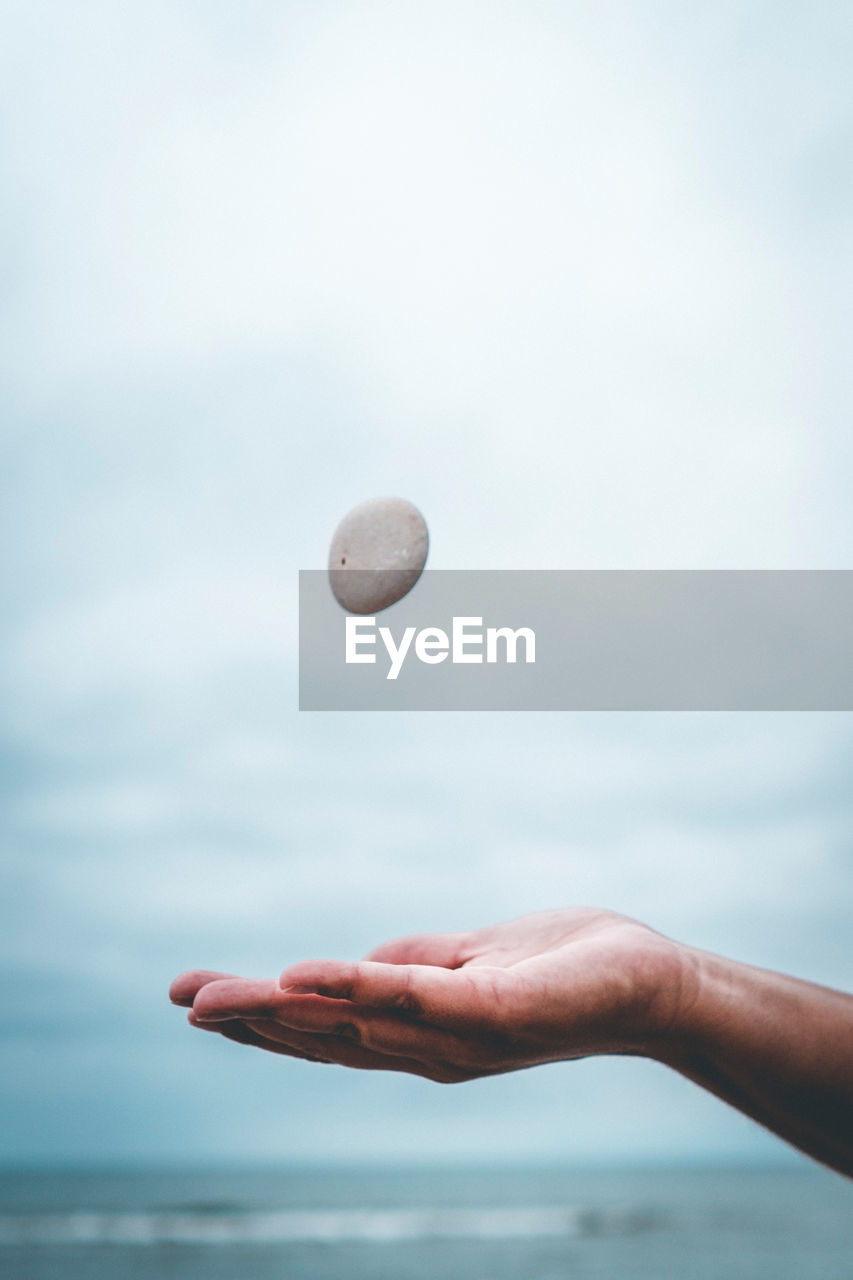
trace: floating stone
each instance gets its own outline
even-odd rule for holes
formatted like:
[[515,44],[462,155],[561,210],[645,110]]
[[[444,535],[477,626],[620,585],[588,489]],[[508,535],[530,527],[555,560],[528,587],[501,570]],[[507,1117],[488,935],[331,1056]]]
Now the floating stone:
[[399,498],[375,498],[359,504],[344,516],[333,536],[329,557],[329,574],[332,591],[341,606],[351,614],[373,614],[388,607],[402,598],[411,590],[424,568],[428,551],[428,531],[423,515],[409,502]]

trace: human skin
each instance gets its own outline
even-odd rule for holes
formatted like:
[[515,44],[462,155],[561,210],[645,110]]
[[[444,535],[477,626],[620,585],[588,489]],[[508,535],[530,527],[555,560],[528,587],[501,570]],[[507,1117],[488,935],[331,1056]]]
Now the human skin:
[[853,1177],[853,996],[707,953],[667,938],[639,922],[603,909],[570,908],[540,912],[471,932],[404,937],[382,944],[361,961],[309,960],[288,967],[279,979],[255,980],[209,971],[190,971],[177,978],[169,991],[173,1003],[189,1007],[190,1024],[281,1055],[359,1068],[404,1071],[444,1083],[455,1083],[545,1063],[602,1054],[642,1056],[661,1062],[703,1086],[811,1156]]

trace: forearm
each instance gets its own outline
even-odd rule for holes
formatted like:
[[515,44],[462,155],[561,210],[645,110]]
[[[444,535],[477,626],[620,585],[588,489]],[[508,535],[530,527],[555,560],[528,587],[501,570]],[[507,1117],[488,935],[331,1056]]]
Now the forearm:
[[686,960],[695,972],[694,994],[656,1056],[813,1157],[853,1177],[853,996],[840,992],[689,949]]

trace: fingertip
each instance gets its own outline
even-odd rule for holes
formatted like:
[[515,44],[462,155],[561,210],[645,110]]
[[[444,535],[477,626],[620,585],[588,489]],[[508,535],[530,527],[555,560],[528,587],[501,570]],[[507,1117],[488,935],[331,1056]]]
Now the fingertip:
[[191,1006],[199,991],[205,986],[213,982],[222,980],[233,976],[218,971],[198,970],[189,970],[177,976],[171,984],[169,990],[169,998],[173,1004],[183,1007]]
[[228,1020],[234,1017],[234,1010],[211,1007],[211,1001],[215,999],[218,993],[208,993],[203,990],[196,997],[193,1003],[190,1015],[193,1021],[197,1024],[215,1023]]
[[364,960],[387,964],[419,964],[427,966],[455,969],[465,962],[470,952],[471,933],[459,931],[451,933],[406,935],[384,942],[365,954]]
[[232,1020],[237,1016],[233,1010],[210,1010],[203,1007],[199,1008],[196,1003],[188,1012],[188,1019],[192,1025],[204,1027],[214,1026]]
[[365,961],[377,963],[396,964],[411,963],[424,955],[431,939],[427,935],[407,935],[388,940],[371,949],[361,958]]
[[304,963],[299,963],[288,967],[279,975],[278,982],[279,988],[284,991],[290,991],[296,986],[302,985],[299,976],[299,971],[305,971],[306,967]]
[[185,1007],[191,1005],[200,984],[197,980],[197,971],[188,971],[181,974],[172,981],[169,988],[169,999],[175,1005]]
[[241,1018],[250,1014],[257,1017],[273,1017],[280,1002],[281,994],[274,979],[224,978],[208,983],[199,990],[193,1003],[193,1013],[200,1023],[220,1023]]

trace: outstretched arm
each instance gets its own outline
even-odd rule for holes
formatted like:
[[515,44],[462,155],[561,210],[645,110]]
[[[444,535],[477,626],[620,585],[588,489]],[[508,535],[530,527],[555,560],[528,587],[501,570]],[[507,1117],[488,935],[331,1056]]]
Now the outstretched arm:
[[853,1177],[853,996],[848,994],[694,950],[692,954],[698,977],[696,997],[659,1058],[812,1156]]
[[816,1158],[853,1177],[853,996],[731,961],[679,944],[626,917],[589,908],[541,912],[471,933],[416,936],[383,944],[361,962],[305,961],[288,968],[279,980],[251,980],[203,971],[184,974],[171,986],[172,1001],[190,1007],[191,1024],[280,1054],[362,1068],[406,1071],[444,1082],[456,1082],[558,1060],[601,1054],[639,1055],[659,1060],[698,1083]]

